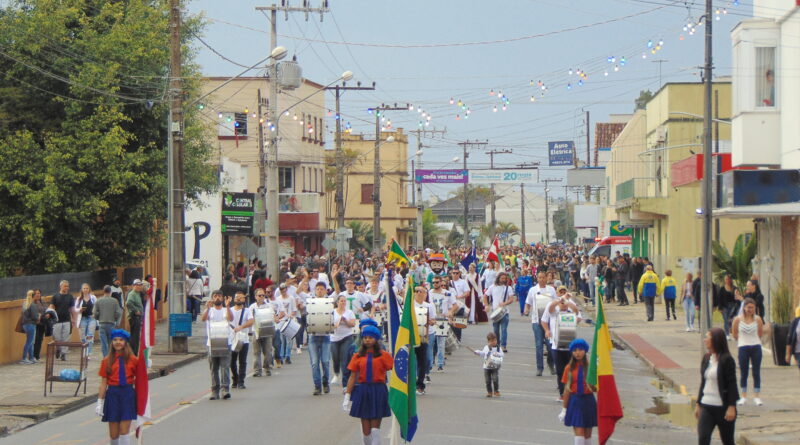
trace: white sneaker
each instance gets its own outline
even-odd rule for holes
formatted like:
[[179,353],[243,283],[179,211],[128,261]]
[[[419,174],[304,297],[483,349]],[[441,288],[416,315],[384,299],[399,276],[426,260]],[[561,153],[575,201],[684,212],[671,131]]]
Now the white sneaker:
[[338,375],[336,374],[335,373],[331,379],[330,378],[330,383],[331,385],[337,382],[338,380]]
[[684,330],[687,332],[691,332],[691,328],[688,327]]
[[297,349],[297,354],[302,354],[302,350],[299,346]]
[[744,406],[746,403],[746,398],[741,398],[737,401],[737,405],[740,406]]
[[758,397],[755,397],[754,400],[754,404],[755,402],[756,406],[761,406],[763,405],[763,401]]

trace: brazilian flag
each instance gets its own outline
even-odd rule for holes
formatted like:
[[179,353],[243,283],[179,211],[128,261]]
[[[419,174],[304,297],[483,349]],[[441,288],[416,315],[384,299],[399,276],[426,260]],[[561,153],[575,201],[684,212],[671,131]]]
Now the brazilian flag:
[[[394,362],[394,368],[390,378],[389,405],[401,428],[401,437],[406,441],[411,441],[416,431],[418,422],[416,407],[416,394],[415,389],[416,377],[416,357],[413,348],[420,343],[419,333],[417,326],[414,303],[414,285],[413,278],[409,276],[402,317],[392,342]],[[398,318],[398,307],[394,293],[389,291],[389,301],[390,319],[395,322]]]

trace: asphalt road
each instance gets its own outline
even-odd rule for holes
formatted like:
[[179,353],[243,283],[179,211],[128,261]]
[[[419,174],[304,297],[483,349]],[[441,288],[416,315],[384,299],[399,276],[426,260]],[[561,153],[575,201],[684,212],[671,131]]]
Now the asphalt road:
[[[295,444],[362,444],[359,423],[341,410],[341,388],[336,384],[329,395],[313,396],[308,355],[305,350],[301,355],[294,355],[293,363],[273,372],[272,377],[248,378],[246,390],[234,390],[232,400],[209,401],[209,375],[207,361],[198,361],[151,383],[154,423],[144,429],[144,444],[215,444],[228,445],[262,443]],[[418,396],[419,430],[413,444],[572,444],[572,431],[557,421],[560,405],[555,402],[555,376],[536,377],[532,330],[528,321],[517,315],[509,325],[509,350],[500,373],[501,398],[486,398],[480,359],[463,347],[448,358],[444,373],[434,373],[426,395]],[[613,444],[654,444],[693,443],[697,438],[692,430],[674,426],[662,418],[645,412],[659,392],[653,384],[654,377],[636,358],[624,351],[614,351],[613,355],[618,385],[627,416],[618,424]],[[94,413],[94,406],[89,406],[1,439],[0,444],[99,445],[108,443],[106,428]],[[464,333],[464,345],[481,348],[491,325],[470,326]],[[390,424],[386,418],[381,432],[385,438],[389,436]],[[591,336],[591,331],[584,330],[581,336]]]

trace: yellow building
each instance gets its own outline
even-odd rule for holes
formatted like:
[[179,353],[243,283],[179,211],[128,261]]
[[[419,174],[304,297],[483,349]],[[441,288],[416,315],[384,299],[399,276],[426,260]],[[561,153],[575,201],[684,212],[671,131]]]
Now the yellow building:
[[[401,127],[393,131],[383,131],[380,139],[384,141],[393,135],[394,142],[382,142],[380,146],[380,165],[381,177],[380,190],[381,212],[380,226],[387,238],[395,238],[402,247],[410,246],[413,236],[413,225],[416,219],[416,208],[408,203],[408,189],[407,184],[409,180],[408,161],[408,138]],[[355,161],[345,169],[344,195],[345,205],[345,224],[356,221],[373,226],[373,197],[375,140],[374,136],[342,134],[342,149],[351,152],[356,156]],[[335,228],[336,224],[334,193],[329,193],[327,208],[331,210],[327,219],[329,228]]]
[[[608,201],[605,217],[608,222],[618,220],[621,226],[633,228],[633,256],[648,256],[659,272],[670,269],[681,279],[686,272],[695,273],[699,266],[698,258],[702,251],[702,224],[695,211],[700,207],[700,180],[702,176],[702,156],[695,153],[702,153],[703,119],[703,83],[670,83],[663,86],[646,105],[645,109],[638,110],[612,145],[611,158],[606,168]],[[734,220],[720,221],[715,237],[731,248],[738,235],[752,230],[751,224]],[[731,82],[715,82],[712,90],[718,101],[717,117],[721,120],[728,120],[731,114]],[[718,127],[719,154],[714,158],[723,165],[723,170],[730,167],[730,125],[723,122]]]

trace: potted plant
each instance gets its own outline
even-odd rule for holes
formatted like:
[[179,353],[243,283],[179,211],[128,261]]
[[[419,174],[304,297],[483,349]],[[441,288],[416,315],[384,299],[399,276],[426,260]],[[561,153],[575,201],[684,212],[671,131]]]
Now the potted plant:
[[785,359],[786,343],[788,333],[792,319],[792,297],[789,285],[785,282],[781,282],[771,291],[771,302],[770,302],[773,325],[772,342],[772,353],[774,363],[778,366],[789,366]]

